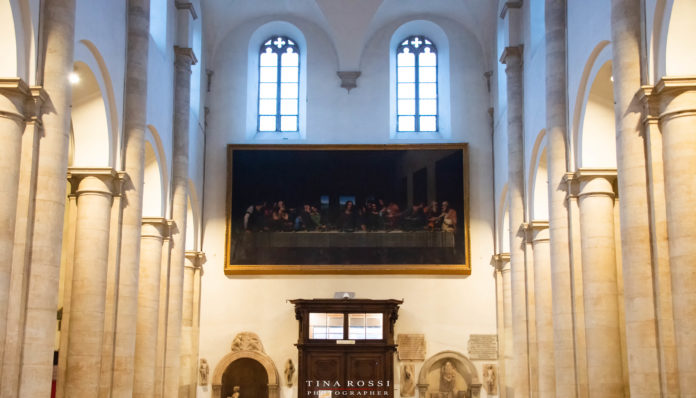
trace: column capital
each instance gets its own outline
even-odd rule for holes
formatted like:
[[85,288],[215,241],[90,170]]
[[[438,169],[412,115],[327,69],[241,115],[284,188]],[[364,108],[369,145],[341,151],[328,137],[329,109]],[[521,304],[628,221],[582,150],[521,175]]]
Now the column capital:
[[195,65],[198,61],[194,52],[192,48],[184,47],[174,46],[175,62],[176,65],[184,66],[189,68],[193,65]]
[[70,195],[79,195],[85,193],[94,193],[107,194],[113,196],[119,196],[124,181],[128,178],[126,173],[117,171],[112,168],[88,168],[72,167],[68,169],[67,178],[70,183]]
[[149,237],[153,238],[162,239],[167,238],[170,234],[170,221],[164,218],[160,217],[143,217],[142,222],[141,237]]
[[[666,119],[682,116],[692,116],[696,115],[696,105],[693,99],[696,95],[696,76],[674,76],[676,77],[664,76],[653,86],[645,86],[641,87],[636,95],[643,102],[645,110],[643,122],[655,121],[659,119],[660,123]],[[687,94],[690,98],[687,97],[683,100],[676,99],[683,94]]]
[[508,64],[508,57],[511,61],[514,58],[518,58],[520,63],[522,62],[523,50],[524,45],[519,45],[517,46],[511,46],[505,47],[500,57],[499,61],[503,64]]
[[507,0],[503,5],[501,11],[499,15],[501,19],[504,19],[510,9],[517,9],[521,8],[523,4],[523,0]]
[[[185,254],[185,258],[191,263],[193,268],[202,268],[202,265],[207,261],[206,256],[204,252],[200,251],[186,251]],[[184,265],[187,266],[189,265]]]
[[501,272],[510,270],[510,252],[504,253],[494,254],[491,258],[491,264],[496,270]]
[[544,241],[549,241],[550,238],[549,233],[549,221],[541,220],[534,220],[530,222],[522,224],[522,228],[525,233],[525,238],[526,242],[531,243],[536,243]]
[[606,195],[614,198],[615,194],[614,183],[616,182],[617,174],[616,169],[580,169],[576,171],[575,176],[579,183],[579,192],[578,197],[581,197],[591,195]]
[[195,8],[195,6],[190,2],[180,1],[176,0],[175,3],[176,8],[180,10],[188,10],[190,13],[193,20],[197,20],[197,14]]
[[579,182],[576,176],[575,172],[566,172],[564,175],[563,180],[566,184],[566,199],[573,198],[577,198],[579,191]]
[[26,118],[25,115],[25,103],[32,95],[29,86],[20,78],[0,78],[0,108],[0,117],[12,119],[18,122],[24,122]]

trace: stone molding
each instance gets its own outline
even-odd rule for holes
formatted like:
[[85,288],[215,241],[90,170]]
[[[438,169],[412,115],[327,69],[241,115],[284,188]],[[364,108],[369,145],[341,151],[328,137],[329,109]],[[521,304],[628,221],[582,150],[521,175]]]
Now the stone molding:
[[523,1],[521,0],[507,0],[503,5],[501,11],[499,15],[501,19],[504,19],[507,15],[508,11],[511,9],[518,9],[522,7],[523,5]]
[[158,239],[164,239],[170,235],[170,223],[167,219],[160,217],[143,217],[142,220],[141,237],[153,238]]
[[[212,386],[212,398],[221,398],[222,378],[225,371],[233,362],[239,359],[246,358],[254,360],[261,364],[266,371],[268,379],[268,398],[279,398],[279,378],[277,370],[271,358],[261,350],[244,350],[246,349],[236,350],[233,349],[230,353],[226,354],[218,363],[215,368],[211,382]],[[256,334],[249,332],[242,332],[235,337],[235,342],[242,335],[252,335],[258,337]],[[235,347],[234,341],[232,346]],[[259,398],[266,398],[264,397],[256,397]]]
[[175,5],[177,9],[182,10],[188,10],[190,13],[193,20],[196,20],[198,17],[195,8],[194,4],[190,2],[179,1],[175,1]]
[[566,183],[566,199],[577,198],[579,193],[579,185],[578,180],[574,172],[566,172],[562,180]]
[[520,64],[522,64],[523,53],[524,47],[522,44],[517,46],[511,46],[505,47],[500,57],[499,62],[503,64],[508,64],[508,58],[514,57],[519,59]]
[[549,227],[549,221],[543,220],[534,220],[528,223],[524,223],[522,228],[524,229],[525,233],[525,238],[526,242],[530,243],[547,242],[550,240]]
[[2,109],[0,109],[0,117],[12,119],[19,122],[24,122],[26,118],[25,113],[25,103],[27,100],[32,98],[32,93],[28,85],[20,78],[0,78],[0,94],[6,98],[1,101]]
[[[120,196],[122,189],[122,185],[127,178],[127,173],[117,171],[112,168],[87,168],[73,167],[68,169],[67,178],[70,183],[70,195],[78,196],[85,193],[108,194],[112,196]],[[98,178],[104,185],[100,187],[92,184],[88,187],[84,187],[82,183],[84,180],[91,177]]]
[[190,68],[190,66],[195,65],[198,61],[195,53],[192,48],[184,47],[180,47],[175,45],[174,47],[175,61],[175,65],[184,66]]
[[655,122],[657,119],[661,122],[668,119],[685,116],[696,116],[696,105],[691,101],[682,101],[685,103],[678,103],[677,97],[687,92],[696,92],[696,76],[680,76],[676,77],[664,76],[653,86],[646,85],[640,88],[636,95],[644,105],[644,110],[643,123]]
[[501,272],[510,270],[510,252],[504,253],[494,254],[491,259],[491,264],[496,270]]
[[206,256],[204,252],[198,251],[185,251],[185,258],[190,261],[185,264],[185,267],[188,267],[190,262],[192,268],[202,268],[202,266],[206,261]]
[[613,198],[616,196],[614,186],[617,176],[617,169],[580,169],[574,174],[579,184],[579,192],[578,197],[594,195],[607,195]]
[[337,71],[337,74],[341,81],[341,87],[346,89],[349,93],[351,89],[358,87],[357,86],[357,79],[360,77],[361,73],[360,71]]

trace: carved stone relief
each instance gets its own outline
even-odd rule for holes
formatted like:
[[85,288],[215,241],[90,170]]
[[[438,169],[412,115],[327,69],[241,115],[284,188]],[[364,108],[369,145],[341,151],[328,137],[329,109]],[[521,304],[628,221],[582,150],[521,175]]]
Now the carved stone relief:
[[483,386],[487,392],[488,395],[498,395],[498,387],[497,389],[498,381],[498,375],[497,366],[494,364],[484,364],[483,367],[482,380],[483,378]]
[[232,343],[231,350],[232,352],[243,351],[255,351],[264,352],[264,349],[260,339],[255,333],[249,332],[242,332],[236,335]]
[[401,365],[400,380],[400,393],[401,397],[411,397],[415,396],[416,378],[415,372],[415,368],[414,364],[408,363]]

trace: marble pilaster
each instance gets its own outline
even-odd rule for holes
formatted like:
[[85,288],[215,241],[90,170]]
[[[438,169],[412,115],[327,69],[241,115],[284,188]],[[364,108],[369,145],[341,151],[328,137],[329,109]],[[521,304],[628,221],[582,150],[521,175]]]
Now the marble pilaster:
[[197,382],[197,354],[194,349],[195,343],[195,331],[194,316],[197,311],[196,304],[196,273],[200,270],[201,264],[204,260],[204,253],[193,251],[186,251],[185,256],[186,260],[184,273],[182,324],[181,357],[181,367],[179,397],[181,398],[188,397],[195,398]]
[[165,218],[148,218],[144,217],[142,223],[140,253],[138,306],[136,330],[133,397],[154,397],[156,350],[157,346],[161,272],[162,260],[162,250],[164,238],[169,235],[169,226]]
[[524,232],[519,228],[524,222],[524,196],[523,123],[523,67],[522,46],[506,47],[500,59],[506,66],[508,109],[508,178],[510,241],[510,252],[512,303],[514,347],[514,364],[510,374],[514,381],[514,398],[521,398],[529,397],[530,386],[529,375],[530,371],[529,366],[527,322],[527,300],[525,263]]
[[41,220],[40,227],[33,228],[31,240],[31,260],[22,346],[22,354],[18,397],[44,397],[50,395],[53,366],[52,360],[55,336],[55,315],[57,310],[60,258],[55,254],[60,252],[66,195],[66,185],[65,178],[67,170],[70,123],[71,88],[67,78],[73,67],[74,54],[75,0],[55,0],[44,3],[42,11],[43,58],[43,87],[47,94],[46,111],[42,117],[44,132],[40,144],[40,155],[38,160],[36,190],[34,197],[34,220]]
[[676,343],[680,390],[683,397],[696,397],[696,277],[693,260],[696,256],[696,214],[693,210],[693,204],[696,199],[696,184],[693,171],[696,167],[696,77],[664,77],[656,84],[653,94],[659,97],[659,124],[662,134],[667,221],[669,241],[669,253],[672,287],[673,314]]
[[499,369],[499,378],[498,382],[499,388],[499,394],[501,398],[507,398],[508,392],[512,387],[507,376],[507,371],[511,366],[512,339],[511,330],[512,321],[511,306],[510,283],[510,274],[509,253],[502,253],[492,256],[491,263],[495,269],[494,273],[496,282],[497,310],[497,325],[499,345],[499,353],[498,357]]
[[573,337],[573,313],[569,234],[569,212],[565,205],[566,197],[564,175],[568,171],[567,120],[567,36],[567,0],[545,0],[546,54],[546,125],[549,187],[548,192],[549,213],[550,259],[552,266],[553,308],[555,386],[557,396],[568,397],[575,397],[577,393],[574,387],[576,383],[575,348]]
[[46,92],[40,87],[30,87],[32,102],[26,101],[24,109],[24,132],[22,136],[20,165],[18,186],[23,188],[17,191],[15,229],[7,306],[3,354],[0,358],[0,397],[17,397],[18,389],[20,370],[29,273],[29,263],[31,248],[31,238],[33,229],[34,203],[33,198],[36,191],[39,140],[42,129],[41,114],[43,104],[46,100]]
[[76,169],[70,169],[68,176],[77,201],[75,228],[75,243],[70,306],[70,326],[68,333],[67,357],[64,392],[66,397],[98,397],[101,374],[101,359],[104,330],[105,309],[111,211],[114,193],[118,190],[119,176],[113,169]]
[[527,226],[528,240],[532,241],[533,249],[534,283],[535,295],[535,312],[537,357],[538,397],[556,397],[555,376],[554,337],[552,301],[552,274],[550,257],[549,234],[549,223],[545,221],[534,221]]
[[173,143],[172,197],[172,218],[177,228],[172,234],[169,285],[167,329],[165,362],[164,385],[163,396],[168,397],[178,396],[179,392],[181,333],[183,283],[185,259],[185,238],[187,218],[188,190],[188,155],[189,144],[188,139],[191,66],[197,61],[193,51],[189,48],[175,47],[175,73]]
[[585,311],[585,327],[587,350],[589,397],[624,397],[623,373],[618,283],[617,279],[615,238],[614,231],[614,189],[613,182],[616,177],[616,170],[581,170],[576,173],[580,186],[579,200],[582,249],[583,281]]
[[127,0],[127,32],[125,101],[124,116],[124,144],[123,167],[130,177],[130,181],[124,188],[124,200],[127,205],[123,208],[122,223],[122,239],[118,294],[118,307],[115,336],[113,382],[111,389],[111,397],[129,398],[133,396],[134,371],[134,361],[137,327],[137,309],[139,298],[138,280],[139,276],[142,208],[145,158],[145,126],[147,107],[147,90],[150,5],[149,0]]
[[[621,246],[625,311],[626,346],[627,352],[630,395],[634,398],[661,396],[658,344],[656,332],[655,299],[652,262],[645,143],[641,133],[642,104],[636,93],[641,88],[641,0],[611,0],[611,21],[612,67],[616,125],[618,187],[620,212]],[[586,315],[590,312],[587,308]]]
[[2,78],[0,82],[0,141],[3,145],[0,161],[0,197],[2,201],[0,208],[0,358],[3,357],[8,306],[15,233],[15,223],[16,219],[22,148],[22,136],[25,125],[24,104],[27,99],[32,97],[28,86],[20,78],[8,79]]

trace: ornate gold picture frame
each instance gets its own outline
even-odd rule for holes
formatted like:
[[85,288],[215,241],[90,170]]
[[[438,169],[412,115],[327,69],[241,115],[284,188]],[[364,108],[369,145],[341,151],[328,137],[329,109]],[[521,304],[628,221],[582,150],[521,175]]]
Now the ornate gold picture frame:
[[470,275],[470,262],[468,156],[466,144],[429,144],[425,145],[228,145],[226,220],[225,275],[280,274],[443,274]]

